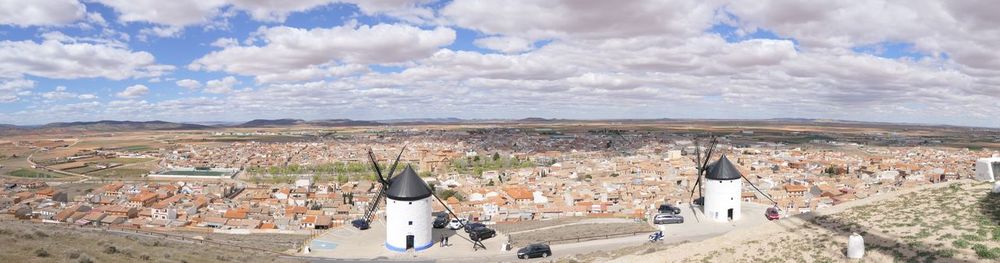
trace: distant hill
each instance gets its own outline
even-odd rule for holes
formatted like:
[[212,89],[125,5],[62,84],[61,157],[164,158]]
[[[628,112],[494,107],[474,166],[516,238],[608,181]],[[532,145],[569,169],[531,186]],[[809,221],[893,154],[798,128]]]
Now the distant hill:
[[319,120],[309,121],[306,123],[310,125],[331,127],[336,126],[371,126],[380,125],[384,124],[379,122],[373,121],[355,120],[345,119],[329,119],[325,120]]
[[361,126],[382,125],[382,123],[371,121],[365,121],[345,119],[332,119],[307,121],[299,119],[256,119],[233,127],[255,128],[264,127],[272,127],[291,126],[302,125],[327,127],[348,126]]
[[157,121],[135,122],[137,121],[121,121],[101,120],[103,121],[85,122],[60,122],[34,126],[20,126],[0,124],[0,134],[4,135],[17,134],[61,133],[68,132],[106,132],[123,131],[146,130],[194,130],[209,129],[213,127],[203,125]]
[[469,122],[463,119],[451,117],[449,118],[421,118],[399,119],[395,119],[381,120],[377,121],[378,123],[395,124],[418,123],[458,123]]
[[133,122],[135,121],[119,121],[104,120],[93,122],[60,122],[48,124],[32,128],[38,130],[64,130],[109,131],[142,130],[190,130],[207,129],[212,127],[202,125],[159,121]]
[[285,126],[289,126],[303,124],[306,122],[300,119],[255,119],[236,126],[237,127],[262,127]]

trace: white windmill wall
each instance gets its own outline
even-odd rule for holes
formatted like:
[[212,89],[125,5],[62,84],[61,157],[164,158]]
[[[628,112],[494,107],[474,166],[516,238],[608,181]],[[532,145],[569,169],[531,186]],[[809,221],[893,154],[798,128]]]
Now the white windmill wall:
[[419,200],[413,201],[404,201],[394,200],[390,198],[386,198],[386,248],[393,251],[400,252],[405,252],[407,247],[406,237],[409,235],[414,235],[414,251],[420,251],[433,246],[432,231],[432,219],[431,197]]
[[705,186],[704,209],[705,215],[710,218],[717,221],[724,222],[729,221],[728,210],[733,208],[733,220],[739,220],[741,216],[741,198],[742,180],[714,180],[706,178]]
[[997,180],[998,173],[1000,173],[1000,158],[996,157],[991,158],[983,158],[976,161],[975,168],[975,179],[981,181],[985,181],[992,182]]

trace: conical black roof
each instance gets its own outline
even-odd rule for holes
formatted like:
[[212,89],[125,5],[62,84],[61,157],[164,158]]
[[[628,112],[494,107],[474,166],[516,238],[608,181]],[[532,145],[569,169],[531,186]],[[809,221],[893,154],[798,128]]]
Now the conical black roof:
[[406,201],[411,201],[420,200],[431,196],[432,195],[429,187],[423,179],[421,179],[411,167],[412,166],[407,165],[403,172],[393,177],[389,181],[389,187],[386,194],[388,198],[395,200]]
[[710,165],[709,166],[705,177],[708,179],[717,180],[736,180],[741,179],[742,175],[741,174],[734,164],[733,165],[725,155],[721,155],[720,159]]

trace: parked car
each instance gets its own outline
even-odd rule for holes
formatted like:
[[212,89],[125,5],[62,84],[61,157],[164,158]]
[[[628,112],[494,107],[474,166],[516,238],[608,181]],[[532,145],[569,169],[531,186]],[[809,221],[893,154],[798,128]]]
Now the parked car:
[[549,246],[545,244],[532,244],[518,250],[517,253],[517,258],[522,259],[540,257],[546,257],[551,256],[552,252]]
[[471,223],[465,224],[464,229],[464,230],[466,233],[470,233],[471,230],[478,227],[485,227],[485,224],[484,224],[477,222],[473,222],[475,223]]
[[768,220],[775,220],[780,219],[780,215],[778,209],[774,207],[767,208],[765,215]]
[[658,212],[662,214],[663,213],[665,213],[680,214],[681,212],[680,208],[677,207],[669,204],[661,204],[658,209]]
[[474,241],[479,241],[488,239],[493,237],[496,235],[496,231],[492,229],[488,228],[484,226],[480,226],[470,230],[469,233],[470,238]]
[[457,230],[462,228],[462,226],[466,224],[468,220],[463,218],[464,219],[451,219],[448,225],[448,228],[453,230]]
[[437,216],[433,222],[433,227],[438,229],[446,227],[449,223],[449,221],[448,217],[445,217]]
[[682,216],[674,214],[668,213],[663,213],[661,214],[657,214],[654,218],[653,223],[656,224],[679,224],[684,223],[684,219]]
[[370,228],[370,226],[368,222],[366,220],[362,219],[358,219],[351,221],[352,226],[353,226],[359,229],[360,230],[365,230]]

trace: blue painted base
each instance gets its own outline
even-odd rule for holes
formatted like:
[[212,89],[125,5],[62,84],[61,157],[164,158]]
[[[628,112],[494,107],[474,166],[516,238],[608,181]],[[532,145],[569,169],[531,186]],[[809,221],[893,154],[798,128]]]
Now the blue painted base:
[[[397,247],[391,245],[387,242],[386,241],[385,246],[385,247],[390,250],[396,252],[405,253],[407,249],[403,248]],[[416,251],[421,251],[429,248],[433,246],[434,242],[432,241],[422,246],[418,246],[413,249]]]

